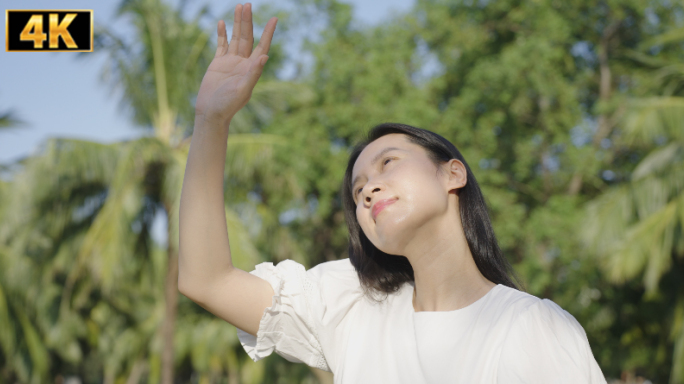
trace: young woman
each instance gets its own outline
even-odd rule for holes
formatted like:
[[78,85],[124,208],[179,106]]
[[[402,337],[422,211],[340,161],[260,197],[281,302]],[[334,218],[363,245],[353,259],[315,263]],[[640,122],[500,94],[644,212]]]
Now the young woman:
[[382,124],[372,129],[366,141],[356,146],[349,161],[341,192],[350,235],[349,258],[323,263],[308,270],[292,260],[259,264],[249,273],[232,266],[223,205],[223,171],[230,120],[248,101],[265,63],[277,20],[269,19],[258,46],[253,50],[251,4],[237,5],[230,45],[223,21],[218,22],[218,50],[201,84],[196,105],[196,120],[181,197],[179,287],[183,294],[238,328],[238,337],[249,356],[256,361],[275,352],[293,362],[300,362],[334,373],[335,383],[606,383],[593,356],[584,331],[575,318],[551,301],[521,292],[511,277],[511,270],[497,244],[481,191],[466,161],[452,143],[429,131],[401,124]]

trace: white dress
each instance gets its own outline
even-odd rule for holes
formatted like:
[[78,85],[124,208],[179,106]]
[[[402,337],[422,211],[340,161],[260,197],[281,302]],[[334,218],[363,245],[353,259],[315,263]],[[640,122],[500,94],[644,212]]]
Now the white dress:
[[335,384],[350,383],[507,383],[607,383],[592,353],[584,330],[574,317],[553,302],[501,285],[496,286],[480,299],[467,307],[453,311],[415,312],[412,303],[414,284],[409,282],[379,305],[364,297],[357,274],[349,258],[320,264],[306,271],[303,265],[291,260],[284,260],[275,266],[269,262],[258,264],[251,273],[268,281],[274,290],[272,306],[265,310],[255,337],[238,328],[238,337],[245,351],[256,362],[274,351],[288,360],[333,372]]

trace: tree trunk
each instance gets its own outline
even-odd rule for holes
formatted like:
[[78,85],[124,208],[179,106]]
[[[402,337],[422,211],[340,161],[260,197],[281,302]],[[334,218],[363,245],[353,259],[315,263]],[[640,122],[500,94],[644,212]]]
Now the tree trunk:
[[126,384],[139,384],[141,379],[147,368],[147,364],[143,359],[136,361],[126,381]]
[[[167,272],[165,280],[165,315],[162,326],[163,346],[161,368],[161,384],[173,384],[174,354],[174,345],[175,325],[177,314],[178,292],[178,255],[172,241],[171,230],[171,225],[167,224],[167,249],[168,261]],[[170,205],[166,207],[168,221],[170,221]]]

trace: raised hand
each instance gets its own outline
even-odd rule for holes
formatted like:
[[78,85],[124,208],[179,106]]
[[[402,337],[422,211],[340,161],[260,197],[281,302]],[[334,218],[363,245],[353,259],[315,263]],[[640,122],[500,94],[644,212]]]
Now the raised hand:
[[224,127],[240,109],[246,105],[261,74],[268,57],[268,53],[277,22],[277,17],[271,18],[266,25],[258,46],[252,51],[254,43],[251,4],[247,2],[244,6],[240,4],[236,6],[231,40],[228,44],[225,24],[223,20],[219,21],[217,26],[218,44],[216,53],[205,74],[200,87],[195,108],[197,117],[202,116],[204,120],[216,123]]

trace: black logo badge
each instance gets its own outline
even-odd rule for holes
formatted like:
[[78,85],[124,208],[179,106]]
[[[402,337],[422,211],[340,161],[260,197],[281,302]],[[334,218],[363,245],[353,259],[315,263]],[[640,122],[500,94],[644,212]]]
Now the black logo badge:
[[6,10],[6,52],[22,51],[93,52],[93,10]]

